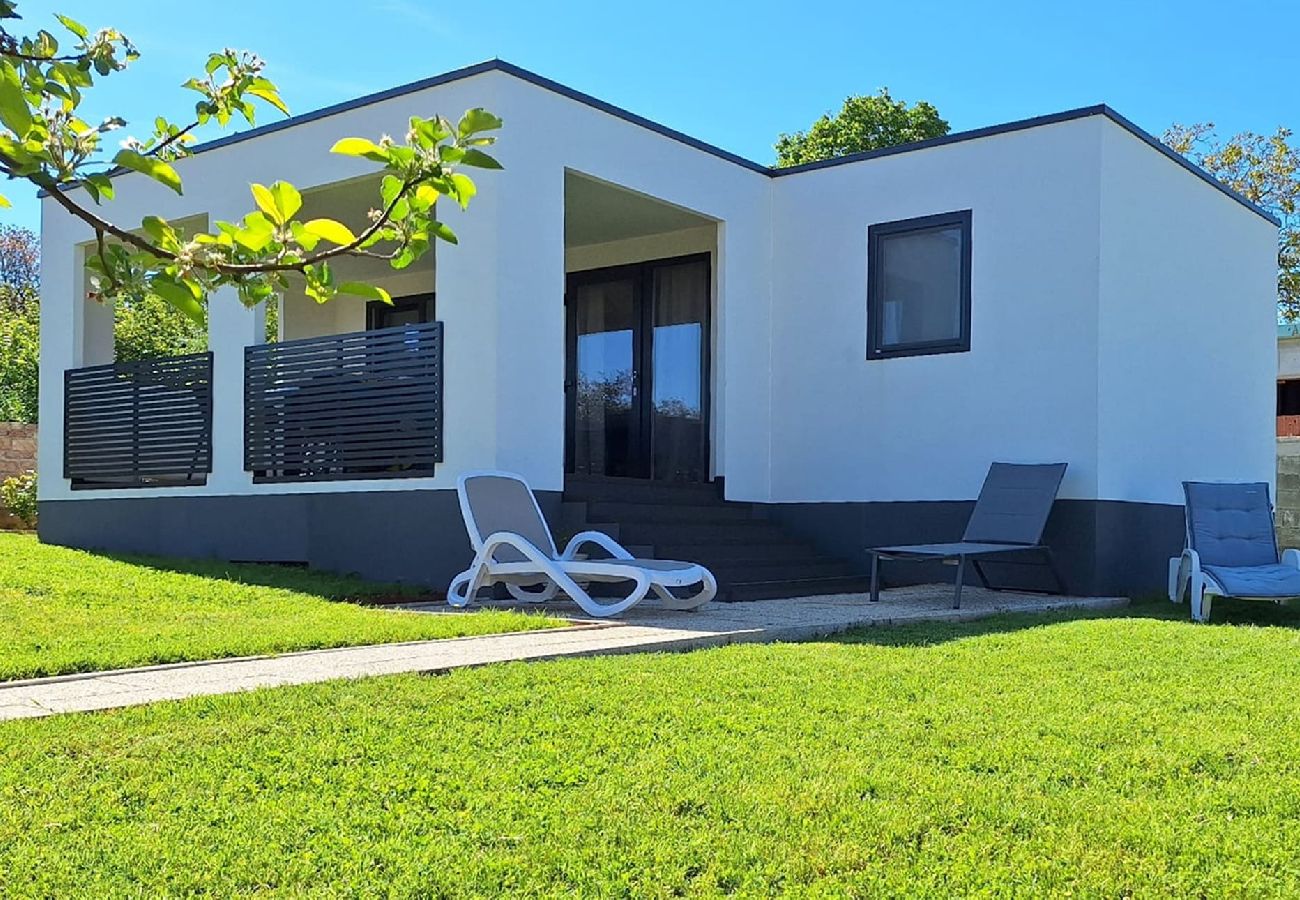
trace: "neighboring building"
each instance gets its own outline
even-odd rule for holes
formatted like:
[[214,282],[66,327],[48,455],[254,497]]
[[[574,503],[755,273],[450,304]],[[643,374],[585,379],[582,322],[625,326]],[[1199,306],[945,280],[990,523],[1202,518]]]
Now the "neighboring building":
[[1276,517],[1279,542],[1283,547],[1300,547],[1300,323],[1278,324],[1277,415],[1277,476]]
[[1274,375],[1277,222],[1103,105],[791,169],[771,170],[507,64],[493,61],[212,142],[181,163],[184,197],[133,173],[118,178],[112,218],[234,219],[251,208],[247,184],[288,177],[305,190],[307,212],[359,223],[377,192],[370,164],[326,152],[342,136],[405,132],[407,117],[484,106],[503,117],[498,172],[482,172],[474,205],[448,219],[461,238],[401,273],[362,263],[340,263],[338,278],[373,280],[404,300],[392,311],[341,298],[322,307],[297,294],[282,298],[283,345],[261,346],[260,318],[225,290],[212,299],[209,354],[170,363],[91,367],[112,362],[111,311],[86,300],[81,266],[91,233],[47,198],[43,212],[40,531],[44,540],[76,546],[290,562],[444,585],[470,556],[453,491],[461,472],[492,467],[524,473],[559,518],[561,492],[588,499],[597,522],[645,515],[645,500],[694,496],[690,489],[628,489],[603,506],[591,481],[608,476],[680,485],[724,478],[726,498],[753,504],[738,522],[709,529],[690,515],[626,527],[657,550],[731,540],[732,559],[764,562],[745,535],[777,545],[778,531],[860,568],[866,545],[957,537],[991,460],[1069,462],[1049,533],[1078,592],[1157,591],[1183,539],[1182,479],[1273,479],[1275,454],[1269,381]]

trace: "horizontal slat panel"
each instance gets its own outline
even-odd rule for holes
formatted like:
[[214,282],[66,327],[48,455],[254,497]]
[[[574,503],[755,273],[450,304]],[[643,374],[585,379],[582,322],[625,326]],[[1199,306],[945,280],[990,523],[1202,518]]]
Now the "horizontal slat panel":
[[65,397],[64,474],[77,487],[124,487],[172,483],[201,483],[211,469],[211,353],[128,362],[65,371]]
[[430,474],[442,457],[442,323],[427,323],[379,330],[306,339],[247,348],[245,359],[245,463],[257,481],[303,481],[422,476]]

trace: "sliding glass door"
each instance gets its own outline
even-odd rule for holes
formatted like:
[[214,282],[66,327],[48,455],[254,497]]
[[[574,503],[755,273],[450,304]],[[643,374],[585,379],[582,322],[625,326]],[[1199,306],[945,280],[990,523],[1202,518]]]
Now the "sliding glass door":
[[711,276],[708,257],[703,255],[571,274],[566,299],[568,326],[567,394],[568,414],[567,469],[575,473],[687,482],[708,480],[708,320]]

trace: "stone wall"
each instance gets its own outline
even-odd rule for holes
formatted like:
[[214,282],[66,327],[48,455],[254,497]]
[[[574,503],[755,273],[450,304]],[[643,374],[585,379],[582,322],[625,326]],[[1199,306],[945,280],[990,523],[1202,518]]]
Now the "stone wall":
[[1300,547],[1300,438],[1283,438],[1278,440],[1277,495],[1275,499],[1277,529],[1279,545],[1283,548]]
[[[0,422],[0,481],[36,468],[36,434],[37,426],[33,424]],[[0,506],[0,528],[9,528],[22,527],[20,522]]]

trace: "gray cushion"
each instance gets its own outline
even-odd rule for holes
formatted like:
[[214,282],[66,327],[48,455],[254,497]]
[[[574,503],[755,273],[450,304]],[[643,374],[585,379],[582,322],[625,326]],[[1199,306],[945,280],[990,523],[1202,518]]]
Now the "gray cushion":
[[968,542],[955,542],[918,545],[907,545],[875,548],[870,552],[877,552],[883,555],[912,556],[942,558],[954,558],[960,556],[976,556],[1021,551],[1034,545],[1018,544],[1014,545]]
[[1067,467],[1066,463],[1044,464],[1015,464],[995,462],[990,468],[963,537],[963,541],[1036,545],[1040,543],[1045,526]]
[[1199,554],[1202,566],[1253,567],[1274,565],[1279,562],[1268,483],[1224,483],[1184,482],[1189,547]]
[[1217,581],[1229,595],[1239,597],[1300,597],[1300,570],[1280,563],[1247,567],[1203,566],[1203,570]]
[[[542,553],[554,558],[556,551],[549,528],[540,514],[527,484],[516,478],[497,475],[476,475],[465,480],[465,491],[481,540],[498,531],[510,532],[521,536],[538,548]],[[494,555],[498,562],[519,562],[526,558],[512,547],[502,547]]]

